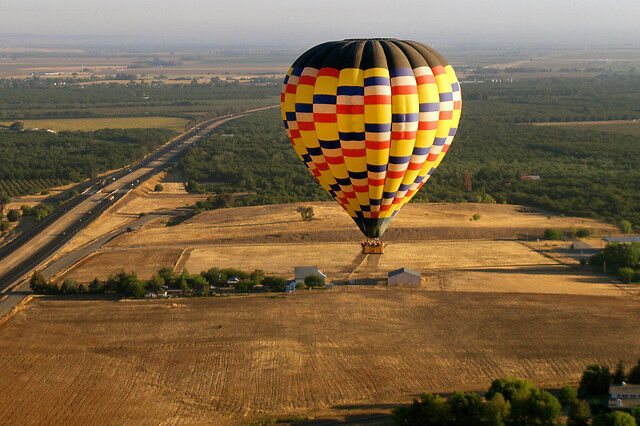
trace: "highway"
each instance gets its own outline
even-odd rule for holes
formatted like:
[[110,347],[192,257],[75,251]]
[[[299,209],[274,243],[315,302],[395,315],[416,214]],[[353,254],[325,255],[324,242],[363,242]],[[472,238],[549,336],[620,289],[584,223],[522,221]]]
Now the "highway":
[[34,270],[40,266],[75,235],[133,189],[163,169],[177,161],[185,149],[212,132],[217,126],[225,122],[242,117],[250,113],[274,107],[268,107],[251,110],[238,114],[226,116],[202,123],[159,148],[136,164],[83,184],[83,192],[46,218],[33,229],[0,248],[0,300],[15,286]]

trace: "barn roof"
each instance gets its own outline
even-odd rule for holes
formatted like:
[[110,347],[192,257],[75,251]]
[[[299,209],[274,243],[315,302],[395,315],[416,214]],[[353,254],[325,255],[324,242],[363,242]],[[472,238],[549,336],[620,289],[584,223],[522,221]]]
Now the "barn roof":
[[419,277],[421,276],[420,272],[404,267],[403,268],[392,271],[388,273],[388,277],[391,277],[402,273],[406,273]]
[[325,274],[323,273],[319,270],[318,266],[298,266],[294,267],[294,274],[296,277],[312,275],[312,274],[316,274],[325,277]]
[[640,235],[635,235],[637,236],[615,236],[607,237],[603,238],[603,240],[610,243],[612,242],[629,243],[636,242],[640,242]]

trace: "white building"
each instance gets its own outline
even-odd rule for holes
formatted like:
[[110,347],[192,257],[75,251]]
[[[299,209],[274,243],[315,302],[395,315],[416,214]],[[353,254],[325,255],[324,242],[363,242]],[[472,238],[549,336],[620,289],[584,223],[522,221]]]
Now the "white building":
[[387,282],[389,286],[420,286],[421,282],[421,274],[417,271],[412,270],[407,268],[400,268],[402,269],[395,270],[388,273],[388,278]]
[[626,408],[626,409],[640,406],[640,385],[628,384],[624,382],[620,385],[611,385],[609,389],[610,396],[609,405],[610,408]]

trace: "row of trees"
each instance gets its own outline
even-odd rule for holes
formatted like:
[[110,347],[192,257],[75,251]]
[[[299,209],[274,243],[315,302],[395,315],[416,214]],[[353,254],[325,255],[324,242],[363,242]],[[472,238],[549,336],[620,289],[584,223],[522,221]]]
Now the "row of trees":
[[[93,177],[102,172],[121,167],[141,158],[157,147],[176,135],[176,131],[169,129],[103,129],[91,132],[60,132],[56,134],[39,132],[3,133],[0,148],[0,182],[5,181],[44,179],[53,179],[57,182],[75,182],[86,178]],[[23,194],[24,188],[14,188],[14,192],[5,194],[13,196]]]
[[[35,294],[79,294],[88,293],[92,294],[115,293],[127,298],[142,298],[148,293],[159,293],[167,289],[181,290],[185,295],[198,296],[206,296],[210,294],[211,286],[224,287],[230,278],[239,279],[234,285],[235,290],[239,292],[251,292],[256,285],[261,285],[266,289],[276,292],[285,292],[286,280],[280,277],[272,276],[266,276],[263,271],[257,269],[252,272],[248,272],[232,268],[221,269],[213,268],[196,275],[191,275],[185,268],[180,274],[176,274],[171,268],[162,268],[148,280],[140,280],[135,273],[128,273],[124,271],[110,277],[104,282],[96,278],[88,285],[81,284],[72,279],[66,279],[61,282],[46,281],[40,272],[34,271],[30,281],[30,287]],[[318,288],[324,286],[324,281],[319,275],[310,275],[305,280],[305,284],[298,284],[297,288]]]
[[559,423],[563,406],[568,408],[568,425],[585,426],[591,424],[597,426],[634,426],[640,423],[640,407],[635,408],[629,413],[617,410],[610,413],[606,403],[609,395],[609,384],[621,384],[626,379],[632,383],[640,383],[640,361],[625,375],[623,363],[619,363],[613,376],[607,366],[593,365],[588,366],[583,374],[578,388],[566,385],[554,394],[537,388],[529,381],[512,378],[502,378],[494,380],[483,397],[474,392],[455,392],[445,399],[437,395],[425,393],[408,405],[396,408],[393,412],[393,417],[397,425],[414,425],[418,424],[428,426],[475,425],[497,426],[504,425],[524,426],[531,425],[553,425]]

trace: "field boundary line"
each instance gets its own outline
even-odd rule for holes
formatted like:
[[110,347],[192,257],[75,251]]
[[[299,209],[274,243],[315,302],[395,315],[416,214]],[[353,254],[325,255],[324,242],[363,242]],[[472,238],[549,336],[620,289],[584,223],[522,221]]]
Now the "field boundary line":
[[30,301],[34,298],[34,294],[31,294],[22,299],[19,303],[14,306],[10,311],[0,318],[0,326],[1,326],[10,318],[16,313],[20,310]]
[[51,277],[50,280],[59,280],[74,269],[97,255],[103,251],[101,250],[93,251],[87,255],[58,273]]

